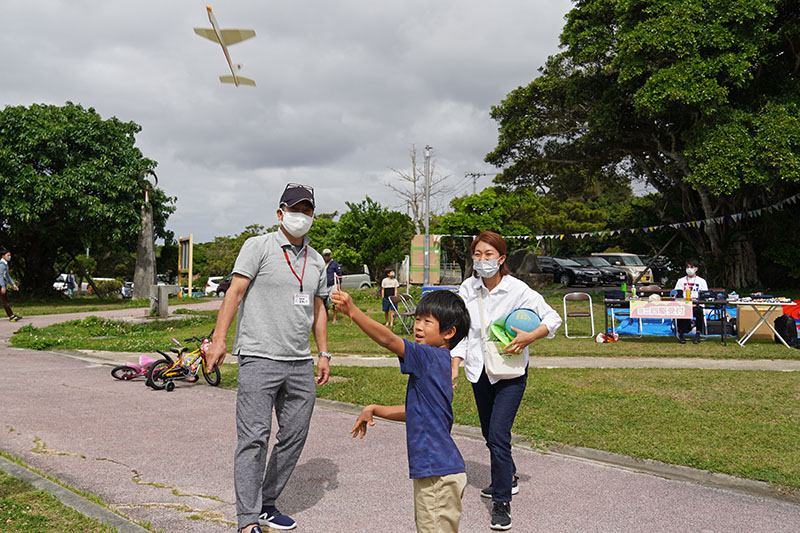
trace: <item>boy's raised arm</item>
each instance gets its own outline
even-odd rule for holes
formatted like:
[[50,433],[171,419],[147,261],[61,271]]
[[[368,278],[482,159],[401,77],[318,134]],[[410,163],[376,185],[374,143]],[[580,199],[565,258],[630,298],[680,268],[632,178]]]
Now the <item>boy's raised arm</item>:
[[348,293],[336,290],[332,293],[331,299],[338,309],[345,315],[349,317],[374,341],[399,356],[403,358],[405,345],[403,339],[381,324],[366,316],[353,302],[351,297]]

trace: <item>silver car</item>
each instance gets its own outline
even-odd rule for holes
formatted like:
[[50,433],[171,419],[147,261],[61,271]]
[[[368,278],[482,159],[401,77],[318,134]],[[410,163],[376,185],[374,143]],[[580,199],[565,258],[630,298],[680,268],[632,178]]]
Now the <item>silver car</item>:
[[341,279],[341,289],[347,289],[370,288],[372,284],[368,267],[365,263],[360,270],[349,270],[343,267],[343,275]]

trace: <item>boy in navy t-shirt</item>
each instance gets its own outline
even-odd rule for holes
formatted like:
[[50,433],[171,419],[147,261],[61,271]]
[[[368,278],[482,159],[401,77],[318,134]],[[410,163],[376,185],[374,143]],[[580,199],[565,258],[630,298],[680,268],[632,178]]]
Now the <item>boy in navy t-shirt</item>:
[[364,408],[351,432],[353,437],[366,435],[367,424],[374,425],[373,416],[406,422],[407,444],[410,477],[414,482],[415,521],[418,532],[457,532],[461,514],[461,499],[466,483],[465,463],[450,433],[453,422],[452,400],[453,392],[450,349],[466,336],[470,326],[469,314],[462,299],[450,290],[431,291],[421,299],[416,309],[414,328],[415,343],[402,339],[384,326],[369,318],[354,305],[349,294],[338,291],[333,293],[332,298],[337,307],[377,343],[398,355],[402,373],[409,375],[405,404],[401,406],[385,406],[371,405]]

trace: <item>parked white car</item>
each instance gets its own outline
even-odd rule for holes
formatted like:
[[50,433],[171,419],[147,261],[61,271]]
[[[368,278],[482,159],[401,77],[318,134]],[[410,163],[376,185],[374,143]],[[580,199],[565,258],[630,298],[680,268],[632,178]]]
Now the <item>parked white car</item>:
[[[66,293],[66,280],[67,274],[63,273],[57,277],[52,286],[55,291]],[[81,291],[86,292],[89,284],[85,281],[81,283]],[[77,286],[75,289],[77,290]]]
[[225,277],[223,276],[212,276],[209,277],[205,286],[205,295],[208,296],[215,295],[218,286],[220,281]]
[[341,288],[344,289],[368,288],[372,286],[369,270],[366,264],[361,266],[360,272],[358,269],[354,271],[343,268],[343,275],[341,281]]

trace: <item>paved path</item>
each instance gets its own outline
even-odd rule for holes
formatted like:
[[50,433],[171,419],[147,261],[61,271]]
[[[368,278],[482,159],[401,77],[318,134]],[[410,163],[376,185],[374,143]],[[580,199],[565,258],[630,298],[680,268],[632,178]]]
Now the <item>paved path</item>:
[[[197,384],[180,384],[173,393],[148,390],[142,382],[112,381],[107,365],[52,353],[0,347],[3,371],[0,375],[0,448],[74,487],[96,494],[121,512],[161,530],[204,532],[233,531],[235,518],[232,476],[235,392]],[[800,528],[800,505],[648,475],[592,462],[517,448],[515,456],[521,478],[521,491],[512,504],[514,531],[529,532],[684,532],[797,532]],[[411,483],[408,479],[403,425],[380,420],[363,441],[350,439],[347,433],[355,416],[321,401],[314,412],[309,440],[292,478],[278,504],[299,521],[299,532],[413,532]],[[479,497],[479,490],[489,483],[488,452],[480,440],[456,435],[456,441],[466,460],[469,482],[465,495],[462,532],[488,531],[489,502]],[[9,334],[7,326],[1,325],[0,338]]]

